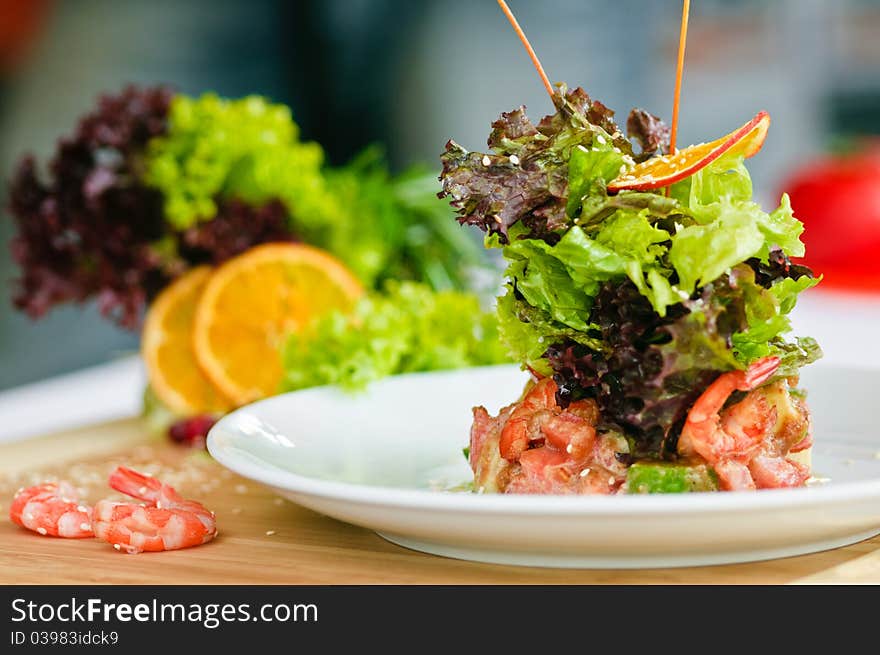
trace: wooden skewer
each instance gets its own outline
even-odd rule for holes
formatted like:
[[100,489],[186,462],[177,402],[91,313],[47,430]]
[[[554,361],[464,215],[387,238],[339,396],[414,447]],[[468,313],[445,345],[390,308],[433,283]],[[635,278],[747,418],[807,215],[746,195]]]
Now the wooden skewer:
[[554,89],[547,76],[531,45],[515,17],[505,1],[506,0],[496,0],[511,24],[526,50],[542,81],[542,82],[552,100],[555,96]]
[[683,0],[683,5],[680,32],[675,85],[674,92],[674,98],[670,138],[670,154],[675,154],[678,122],[679,116],[681,86],[683,71],[689,13],[690,0]]
[[[683,4],[678,52],[671,127],[670,136],[669,151],[670,155],[674,155],[676,151],[676,143],[680,104],[680,98],[687,33],[690,0],[683,0]],[[665,190],[665,194],[668,198],[671,193],[671,187],[667,186]]]

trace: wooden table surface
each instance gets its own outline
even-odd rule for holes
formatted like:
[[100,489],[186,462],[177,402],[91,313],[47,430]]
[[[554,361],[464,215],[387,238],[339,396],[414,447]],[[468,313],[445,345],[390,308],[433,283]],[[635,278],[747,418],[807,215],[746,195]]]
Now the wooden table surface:
[[[479,584],[491,583],[652,584],[880,583],[880,537],[823,553],[748,564],[672,569],[634,570],[579,570],[514,567],[466,562],[414,552],[389,543],[368,530],[337,521],[277,497],[269,490],[224,470],[205,453],[176,446],[159,437],[149,436],[140,419],[131,419],[0,446],[0,583],[51,584]],[[107,495],[106,476],[116,464],[127,464],[165,478],[185,495],[201,501],[216,512],[219,534],[213,542],[196,548],[155,554],[126,555],[95,539],[73,540],[43,537],[14,525],[8,518],[9,504],[16,489],[53,476],[70,478],[86,492],[85,498],[91,503]]]

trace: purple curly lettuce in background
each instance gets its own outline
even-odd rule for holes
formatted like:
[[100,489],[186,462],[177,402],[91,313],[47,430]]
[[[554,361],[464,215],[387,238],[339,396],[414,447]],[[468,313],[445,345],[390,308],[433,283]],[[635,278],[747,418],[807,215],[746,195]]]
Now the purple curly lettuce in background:
[[218,215],[183,232],[173,230],[165,219],[163,194],[143,183],[143,158],[150,140],[167,132],[167,119],[174,92],[163,86],[143,88],[129,86],[117,95],[102,95],[95,110],[82,118],[73,134],[60,140],[45,181],[40,177],[34,157],[23,157],[9,185],[9,208],[18,230],[11,243],[13,257],[23,272],[15,284],[13,303],[33,318],[39,318],[57,304],[95,299],[101,312],[126,328],[137,329],[147,303],[172,280],[193,265],[206,263],[216,265],[260,243],[293,240],[283,203],[274,199],[256,207],[236,199],[217,198]]
[[22,159],[11,181],[9,208],[19,230],[11,244],[13,257],[23,271],[16,283],[14,304],[36,319],[57,304],[96,297],[101,311],[130,329],[136,326],[145,301],[169,279],[149,245],[163,234],[162,195],[142,183],[139,170],[141,155],[150,139],[165,132],[172,91],[164,87],[145,88],[128,87],[119,94],[101,96],[96,110],[83,117],[73,135],[61,139],[56,153],[50,163],[48,181],[40,180],[33,156]]

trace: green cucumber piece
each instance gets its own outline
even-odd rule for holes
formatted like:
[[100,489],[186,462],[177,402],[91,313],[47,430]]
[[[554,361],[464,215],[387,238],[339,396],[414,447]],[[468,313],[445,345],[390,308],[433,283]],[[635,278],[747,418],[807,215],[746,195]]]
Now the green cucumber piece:
[[634,494],[665,493],[676,493],[706,491],[714,491],[718,489],[718,480],[715,471],[706,464],[693,464],[673,463],[654,461],[637,461],[630,466],[627,472],[626,485],[627,493]]

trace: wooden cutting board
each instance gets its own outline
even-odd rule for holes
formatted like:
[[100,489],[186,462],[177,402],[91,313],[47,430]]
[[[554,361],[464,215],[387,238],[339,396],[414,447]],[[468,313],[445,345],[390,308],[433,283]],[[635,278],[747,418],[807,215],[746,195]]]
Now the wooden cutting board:
[[[390,544],[368,530],[339,522],[281,499],[267,489],[224,470],[205,453],[177,446],[158,436],[150,436],[140,419],[129,419],[0,446],[0,583],[59,584],[478,584],[494,583],[649,584],[880,583],[880,537],[828,552],[758,563],[681,569],[633,570],[568,570],[500,566],[459,561],[418,553]],[[105,477],[117,463],[147,469],[216,512],[219,534],[214,542],[192,549],[154,554],[125,555],[94,539],[74,540],[43,537],[15,526],[8,518],[9,504],[16,489],[53,476],[70,478],[85,491],[90,503],[108,494]]]

